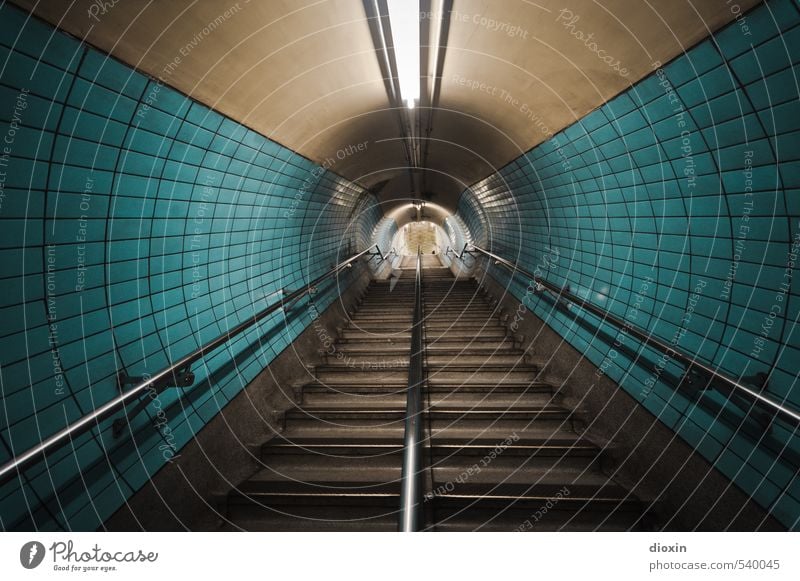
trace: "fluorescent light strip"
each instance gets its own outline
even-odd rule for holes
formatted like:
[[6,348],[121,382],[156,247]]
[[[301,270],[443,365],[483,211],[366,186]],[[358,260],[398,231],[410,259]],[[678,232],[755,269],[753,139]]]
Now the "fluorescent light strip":
[[401,97],[409,108],[413,109],[420,96],[420,23],[419,2],[415,0],[387,0],[388,12],[391,25],[393,43],[400,87]]

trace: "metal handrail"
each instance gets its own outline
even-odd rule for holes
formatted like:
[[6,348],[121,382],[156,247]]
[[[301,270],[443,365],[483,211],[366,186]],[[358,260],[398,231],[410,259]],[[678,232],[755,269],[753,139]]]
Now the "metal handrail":
[[469,242],[466,242],[463,247],[460,253],[456,253],[454,248],[448,246],[445,253],[445,256],[449,255],[452,252],[454,256],[463,261],[464,254],[472,254],[472,252],[468,250]]
[[366,254],[374,255],[373,248],[380,250],[376,244],[338,264],[330,270],[313,281],[287,294],[285,290],[281,289],[282,299],[266,308],[180,359],[168,367],[148,377],[123,393],[24,452],[14,457],[0,468],[0,484],[4,483],[20,473],[24,468],[49,451],[67,443],[74,437],[95,426],[102,420],[113,414],[130,402],[135,400],[151,387],[166,381],[173,385],[180,385],[178,376],[188,371],[192,364],[263,319],[282,308],[289,309],[300,298],[306,294],[314,292],[317,285],[347,267]]
[[422,298],[421,291],[422,282],[421,253],[418,247],[415,278],[414,309],[409,368],[403,456],[401,479],[400,510],[398,528],[399,532],[409,532],[418,531],[422,525],[422,437],[421,384],[423,380]]
[[777,402],[702,362],[665,343],[647,332],[623,320],[604,309],[540,277],[528,272],[507,260],[476,245],[472,245],[472,250],[488,257],[515,273],[517,272],[532,280],[537,286],[555,296],[557,300],[566,300],[625,331],[643,343],[682,363],[686,368],[687,373],[695,370],[703,372],[715,381],[715,386],[722,385],[733,393],[739,394],[754,402],[764,405],[777,414],[796,424],[800,424],[800,412]]

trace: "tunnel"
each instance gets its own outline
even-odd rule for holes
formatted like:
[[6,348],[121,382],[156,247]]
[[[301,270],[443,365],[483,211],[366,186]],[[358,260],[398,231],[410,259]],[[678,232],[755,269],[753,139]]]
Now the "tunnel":
[[12,1],[0,4],[0,410],[0,529],[7,531],[530,531],[795,531],[800,529],[800,282],[795,279],[800,241],[800,4],[794,0],[631,1],[411,0]]

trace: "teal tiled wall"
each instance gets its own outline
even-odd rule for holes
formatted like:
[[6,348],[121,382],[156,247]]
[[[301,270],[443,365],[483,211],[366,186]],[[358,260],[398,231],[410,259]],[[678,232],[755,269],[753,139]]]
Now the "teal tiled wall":
[[[131,375],[155,372],[273,302],[278,288],[297,288],[367,244],[380,213],[373,197],[357,186],[251,130],[7,5],[0,7],[0,141],[0,263],[0,390],[0,464],[116,395],[115,376],[121,369]],[[85,530],[97,527],[175,453],[307,326],[311,314],[301,303],[289,313],[278,312],[196,364],[197,381],[180,400],[176,389],[163,392],[122,438],[112,438],[109,419],[23,474],[22,479],[0,487],[0,529]],[[334,299],[333,284],[314,299],[320,312]]]
[[392,251],[392,242],[398,230],[397,221],[391,217],[383,217],[377,224],[372,234],[371,238],[380,248],[382,253],[386,255]]
[[[457,253],[461,253],[466,244],[475,242],[471,238],[471,231],[461,218],[457,215],[451,215],[445,218],[444,225],[444,229],[450,242],[452,249]],[[477,231],[480,226],[480,222],[475,221],[476,216],[472,216]]]
[[[581,296],[736,378],[769,372],[768,395],[800,410],[800,327],[800,281],[797,264],[800,241],[800,104],[798,86],[800,51],[800,13],[797,2],[778,0],[761,5],[747,15],[748,35],[735,23],[715,34],[592,113],[464,192],[458,210],[477,242]],[[493,267],[491,273],[546,322],[656,416],[789,527],[800,528],[800,440],[795,426],[775,421],[769,431],[716,390],[698,398],[696,389],[675,390],[682,369],[599,320],[574,308],[570,316],[555,309],[547,298],[526,294],[527,280],[508,281],[507,272]]]

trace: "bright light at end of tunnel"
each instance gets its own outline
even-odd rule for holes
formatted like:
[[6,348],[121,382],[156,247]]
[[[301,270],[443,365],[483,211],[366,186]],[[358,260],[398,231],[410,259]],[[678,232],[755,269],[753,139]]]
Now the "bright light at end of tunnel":
[[420,96],[420,20],[419,2],[415,0],[387,0],[388,11],[390,20],[401,95],[402,100],[406,103],[409,109],[413,109]]

